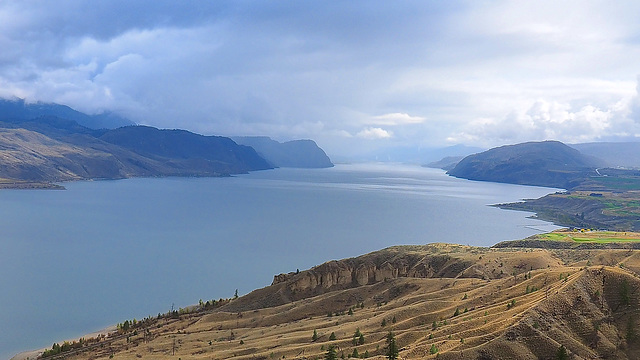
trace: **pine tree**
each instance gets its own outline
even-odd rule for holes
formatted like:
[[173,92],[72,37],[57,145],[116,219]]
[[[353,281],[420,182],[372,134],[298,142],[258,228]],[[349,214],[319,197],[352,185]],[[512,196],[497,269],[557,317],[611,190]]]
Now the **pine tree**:
[[390,360],[394,360],[398,359],[399,351],[396,343],[395,338],[392,337],[387,348],[387,358]]
[[316,330],[315,328],[312,336],[312,341],[316,341],[318,339],[318,335]]
[[335,345],[330,345],[325,354],[324,360],[337,360],[338,357],[337,354]]
[[336,336],[334,332],[333,331],[330,335],[329,340],[332,340],[330,341],[336,340]]

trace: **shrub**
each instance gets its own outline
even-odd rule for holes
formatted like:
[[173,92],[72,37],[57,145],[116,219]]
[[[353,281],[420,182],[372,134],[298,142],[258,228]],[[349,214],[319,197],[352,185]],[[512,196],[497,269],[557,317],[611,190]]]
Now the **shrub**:
[[558,348],[558,349],[556,353],[556,359],[559,360],[568,360],[569,358],[566,348],[562,345]]

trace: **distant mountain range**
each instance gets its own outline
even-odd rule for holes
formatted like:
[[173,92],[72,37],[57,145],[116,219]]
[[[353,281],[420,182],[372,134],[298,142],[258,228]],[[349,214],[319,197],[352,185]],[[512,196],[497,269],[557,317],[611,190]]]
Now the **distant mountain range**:
[[278,167],[311,168],[324,168],[331,167],[334,165],[324,151],[312,140],[297,140],[281,143],[266,137],[233,137],[232,139],[239,144],[253,147],[258,153],[270,162],[273,166]]
[[186,131],[164,130],[141,126],[131,126],[108,130],[92,130],[73,123],[50,117],[45,117],[25,123],[24,128],[8,123],[0,123],[0,178],[43,183],[95,178],[113,179],[144,176],[221,176],[273,168],[269,163],[257,154],[253,148],[239,145],[227,138],[194,134]]
[[[281,144],[276,142],[263,148],[264,158],[253,147],[238,144],[228,137],[199,135],[185,130],[166,130],[145,126],[132,125],[131,121],[111,113],[92,116],[84,114],[63,105],[38,103],[29,105],[22,100],[0,100],[0,187],[50,187],[49,183],[83,179],[116,179],[132,177],[173,176],[223,176],[258,170],[272,169],[277,166],[316,167],[333,166],[327,156],[312,140],[296,141]],[[270,144],[271,140],[267,138],[260,138],[259,144]]]
[[487,181],[564,188],[571,188],[584,180],[588,176],[597,175],[595,169],[599,167],[605,166],[606,162],[591,156],[585,155],[577,150],[557,141],[546,141],[542,142],[529,142],[520,144],[503,146],[491,149],[484,152],[468,156],[463,159],[452,169],[447,172],[453,176],[473,180]]
[[640,142],[599,142],[596,143],[570,144],[570,146],[578,150],[583,154],[593,156],[603,160],[606,162],[607,166],[613,167],[636,168],[640,168]]

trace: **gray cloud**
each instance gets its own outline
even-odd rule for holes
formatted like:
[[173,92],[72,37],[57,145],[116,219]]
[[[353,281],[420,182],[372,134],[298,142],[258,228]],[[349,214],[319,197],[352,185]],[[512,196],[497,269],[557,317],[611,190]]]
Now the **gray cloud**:
[[60,102],[90,113],[113,109],[141,123],[162,127],[179,127],[210,134],[233,135],[268,135],[284,140],[296,137],[316,138],[331,153],[346,153],[383,146],[465,143],[485,146],[530,139],[589,140],[636,137],[639,133],[632,119],[638,118],[636,85],[640,7],[634,2],[491,2],[406,2],[396,3],[361,1],[344,2],[182,1],[0,1],[0,96]]

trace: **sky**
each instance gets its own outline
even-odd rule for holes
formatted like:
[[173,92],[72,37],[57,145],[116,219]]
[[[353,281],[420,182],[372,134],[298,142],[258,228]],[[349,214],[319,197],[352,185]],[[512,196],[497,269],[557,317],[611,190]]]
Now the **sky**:
[[281,141],[302,138],[313,139],[330,154],[355,154],[400,147],[430,148],[460,144],[483,147],[550,139],[572,143],[599,141],[640,141],[640,20],[640,1],[271,1],[258,0],[210,1],[118,0],[66,1],[0,1],[0,97],[60,103],[88,113],[114,111],[138,123],[163,128],[181,128],[208,135],[266,135]]

